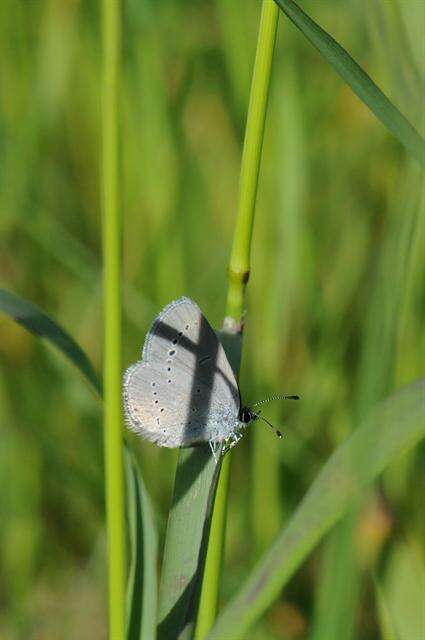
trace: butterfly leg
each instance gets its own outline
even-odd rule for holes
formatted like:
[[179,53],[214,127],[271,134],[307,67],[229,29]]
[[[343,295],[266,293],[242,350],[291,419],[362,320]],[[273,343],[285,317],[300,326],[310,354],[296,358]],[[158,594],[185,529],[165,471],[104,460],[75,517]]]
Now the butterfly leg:
[[216,464],[218,464],[219,458],[217,455],[220,445],[220,443],[212,440],[209,440],[209,445]]
[[238,433],[233,433],[230,437],[225,440],[225,445],[223,451],[223,455],[226,453],[237,444],[242,437],[244,435],[240,432]]
[[233,433],[231,437],[231,442],[229,446],[229,448],[233,448],[241,439],[243,435],[242,433]]

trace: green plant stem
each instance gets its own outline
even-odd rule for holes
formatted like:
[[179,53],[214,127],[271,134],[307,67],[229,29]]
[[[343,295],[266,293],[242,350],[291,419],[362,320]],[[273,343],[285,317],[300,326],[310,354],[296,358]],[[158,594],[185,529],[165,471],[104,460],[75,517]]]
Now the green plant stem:
[[109,637],[115,640],[125,640],[125,556],[124,533],[124,488],[121,389],[121,225],[119,209],[118,134],[118,111],[121,29],[120,0],[103,0],[103,53],[104,59],[103,78],[102,147],[103,245],[104,275],[104,418],[106,504],[108,541],[109,583]]
[[[238,214],[229,268],[229,281],[226,314],[222,338],[229,334],[229,343],[237,344],[237,354],[228,353],[232,366],[237,374],[240,368],[241,342],[235,339],[240,332],[243,313],[245,288],[249,278],[251,241],[260,164],[274,47],[275,43],[279,11],[273,0],[263,0],[251,89],[240,175]],[[215,503],[209,544],[196,632],[196,640],[203,640],[213,625],[217,614],[225,538],[226,518],[231,458],[229,453],[223,463]]]
[[250,252],[259,172],[271,73],[273,54],[277,28],[279,9],[273,0],[263,0],[260,24],[250,97],[241,167],[239,191],[239,200],[236,226],[229,267],[229,282],[226,315],[240,324],[243,315],[244,307],[244,294],[250,271]]

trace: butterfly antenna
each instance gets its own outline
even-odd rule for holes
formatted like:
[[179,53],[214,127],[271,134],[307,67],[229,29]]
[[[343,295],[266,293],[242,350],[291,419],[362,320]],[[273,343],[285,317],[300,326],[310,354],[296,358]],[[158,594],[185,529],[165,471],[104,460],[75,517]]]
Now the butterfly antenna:
[[283,400],[298,400],[300,399],[298,395],[282,395],[278,394],[276,395],[270,396],[270,397],[261,401],[255,403],[251,406],[256,406],[261,405],[265,403],[267,403],[271,401],[280,399]]
[[265,422],[269,427],[273,429],[278,437],[281,438],[283,437],[282,433],[270,422],[264,417],[261,414],[261,412],[254,414],[256,418],[258,418]]

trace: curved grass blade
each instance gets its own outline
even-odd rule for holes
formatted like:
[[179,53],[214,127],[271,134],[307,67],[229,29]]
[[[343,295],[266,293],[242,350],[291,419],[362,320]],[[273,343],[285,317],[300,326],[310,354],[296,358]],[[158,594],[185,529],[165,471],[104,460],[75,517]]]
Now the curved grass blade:
[[127,485],[127,510],[130,544],[131,561],[127,591],[128,616],[127,640],[154,640],[156,636],[157,602],[157,574],[156,570],[157,556],[157,535],[151,503],[136,461],[129,449],[125,450],[125,461]]
[[[130,568],[128,591],[129,610],[128,615],[128,640],[151,640],[155,639],[157,586],[156,570],[157,540],[152,511],[149,498],[140,473],[129,449],[125,447],[125,461],[127,481],[128,509],[132,555],[132,564]],[[7,314],[36,336],[44,338],[52,343],[69,359],[73,362],[98,393],[102,396],[102,384],[88,358],[73,338],[57,323],[35,305],[7,291],[0,289],[0,310]]]
[[378,87],[370,77],[337,41],[314,21],[292,0],[275,0],[281,9],[319,51],[345,81],[383,124],[405,147],[409,153],[425,167],[425,142],[418,132]]
[[52,343],[70,360],[71,360],[100,396],[102,395],[102,384],[87,356],[81,348],[71,336],[62,327],[46,314],[37,306],[30,302],[14,294],[3,289],[0,289],[0,310],[7,314],[29,331],[39,337],[46,338]]
[[282,531],[274,543],[260,561],[239,593],[227,606],[208,636],[208,640],[220,640],[226,637],[236,640],[247,637],[247,631],[253,622],[257,620],[278,595],[280,591],[325,533],[334,525],[347,509],[363,487],[369,483],[398,456],[415,445],[425,434],[425,380],[410,385],[377,406],[366,421],[337,449],[325,465],[287,526]]

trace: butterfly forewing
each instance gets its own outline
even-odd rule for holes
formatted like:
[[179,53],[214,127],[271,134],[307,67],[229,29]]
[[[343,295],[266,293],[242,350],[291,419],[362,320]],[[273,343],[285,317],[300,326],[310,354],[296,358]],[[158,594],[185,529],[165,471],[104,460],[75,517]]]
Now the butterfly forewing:
[[212,328],[195,303],[187,298],[181,298],[164,309],[155,321],[146,338],[141,361],[127,371],[124,386],[125,407],[130,426],[144,437],[162,446],[172,447],[185,446],[199,442],[224,440],[237,428],[240,403],[237,383],[222,346]]

